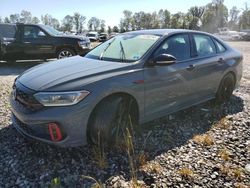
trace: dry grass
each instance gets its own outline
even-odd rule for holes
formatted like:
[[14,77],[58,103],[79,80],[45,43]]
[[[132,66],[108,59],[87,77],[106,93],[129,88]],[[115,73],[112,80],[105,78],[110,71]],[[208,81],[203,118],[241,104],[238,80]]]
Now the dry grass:
[[95,182],[91,187],[92,188],[104,188],[104,185],[96,180],[96,179],[90,176],[86,176],[82,175],[82,179],[88,179]]
[[220,172],[224,175],[232,178],[238,180],[242,180],[242,179],[244,175],[244,170],[240,167],[233,167],[235,168],[225,165],[221,165],[220,168]]
[[95,161],[99,168],[103,169],[107,167],[107,163],[106,156],[104,149],[104,145],[102,143],[101,145],[100,132],[98,132],[98,145],[93,148],[93,157]]
[[229,129],[230,128],[232,124],[231,121],[229,121],[227,117],[225,117],[223,118],[212,126],[222,129]]
[[185,168],[181,168],[178,172],[178,174],[180,174],[182,178],[188,179],[192,179],[194,176],[194,171],[193,173],[192,169],[184,167]]
[[194,140],[195,143],[206,146],[210,146],[214,144],[214,140],[213,137],[208,134],[204,134],[202,135],[198,135],[194,136],[193,140]]
[[225,161],[229,161],[231,159],[230,154],[231,156],[231,152],[225,148],[223,149],[220,151],[219,151],[218,155],[221,159]]
[[235,186],[235,188],[249,188],[250,186],[249,184],[248,186],[241,183],[237,183]]

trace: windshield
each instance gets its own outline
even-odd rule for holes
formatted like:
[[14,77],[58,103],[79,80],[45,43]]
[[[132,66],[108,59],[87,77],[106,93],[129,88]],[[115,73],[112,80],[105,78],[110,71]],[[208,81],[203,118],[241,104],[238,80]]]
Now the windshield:
[[41,25],[42,28],[51,35],[56,36],[57,35],[61,35],[61,32],[60,32],[52,27],[47,25]]
[[88,34],[88,37],[96,37],[96,34]]
[[107,41],[95,48],[86,55],[85,57],[93,59],[97,59],[110,61],[127,62],[133,62],[139,60],[147,51],[160,37],[161,36],[154,35],[132,34],[123,34],[125,35],[120,35],[113,38]]

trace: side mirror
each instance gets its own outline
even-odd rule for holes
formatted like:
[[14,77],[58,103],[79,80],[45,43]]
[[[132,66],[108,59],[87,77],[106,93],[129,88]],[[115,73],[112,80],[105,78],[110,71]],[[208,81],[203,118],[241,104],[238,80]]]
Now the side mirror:
[[177,59],[173,56],[169,54],[161,54],[157,56],[152,59],[153,63],[153,64],[161,66],[164,66],[176,63],[176,61]]

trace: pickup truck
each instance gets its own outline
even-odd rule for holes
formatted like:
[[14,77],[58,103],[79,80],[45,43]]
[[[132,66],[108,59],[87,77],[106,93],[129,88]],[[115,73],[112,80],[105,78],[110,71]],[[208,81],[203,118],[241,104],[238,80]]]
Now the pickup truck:
[[49,26],[45,25],[35,24],[21,24],[0,24],[0,60],[12,62],[17,60],[40,59],[44,59],[57,58],[59,59],[76,55],[82,55],[86,53],[90,50],[90,41],[87,37],[83,37],[66,35]]

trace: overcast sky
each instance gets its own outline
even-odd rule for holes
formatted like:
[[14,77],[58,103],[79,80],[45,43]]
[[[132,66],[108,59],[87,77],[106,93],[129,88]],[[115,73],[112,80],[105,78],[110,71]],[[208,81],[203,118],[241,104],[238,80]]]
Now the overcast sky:
[[[133,12],[137,12],[141,11],[150,12],[157,11],[161,9],[168,9],[171,13],[175,13],[180,11],[185,12],[192,6],[202,6],[212,1],[213,0],[199,0],[197,1],[191,0],[129,0],[88,0],[26,0],[0,0],[0,17],[4,17],[14,13],[19,13],[23,10],[27,10],[31,12],[33,16],[37,16],[40,20],[40,15],[49,14],[61,21],[65,15],[70,14],[71,16],[74,12],[78,12],[85,16],[86,16],[87,20],[93,16],[97,17],[106,21],[106,25],[114,26],[119,24],[120,18],[123,16],[122,11],[126,9]],[[246,1],[250,7],[250,0],[225,0],[225,4],[229,9],[233,6],[237,6],[239,8],[243,8]]]

